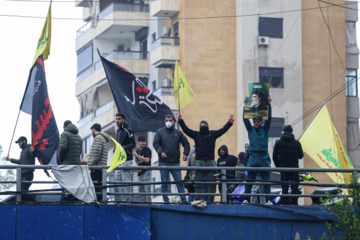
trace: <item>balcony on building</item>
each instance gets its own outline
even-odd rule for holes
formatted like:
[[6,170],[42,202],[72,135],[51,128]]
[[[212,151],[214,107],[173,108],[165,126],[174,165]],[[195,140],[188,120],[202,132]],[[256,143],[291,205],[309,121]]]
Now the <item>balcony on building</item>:
[[[124,50],[114,50],[109,53],[102,53],[102,56],[108,60],[117,64],[127,69],[146,84],[149,76],[149,52],[140,51]],[[102,65],[101,61],[98,56],[94,64],[89,65],[89,67],[77,74],[76,92],[76,96],[80,95],[92,86],[100,83],[106,80],[107,82],[105,72]]]
[[[101,10],[96,19],[90,20],[86,23],[77,31],[76,37],[76,51],[77,51],[94,39],[108,39],[121,38],[120,32],[136,32],[142,28],[149,26],[149,4],[123,3],[117,3],[113,2]],[[85,18],[85,12],[84,15]]]
[[88,7],[92,5],[93,1],[91,0],[75,0],[75,6],[78,7]]
[[176,60],[180,60],[180,49],[179,47],[180,43],[180,39],[177,37],[161,37],[157,39],[152,43],[152,50],[150,54],[151,64],[158,68],[170,68],[175,65]]
[[151,16],[158,17],[172,17],[179,13],[180,7],[179,0],[159,0],[155,1],[151,1]]

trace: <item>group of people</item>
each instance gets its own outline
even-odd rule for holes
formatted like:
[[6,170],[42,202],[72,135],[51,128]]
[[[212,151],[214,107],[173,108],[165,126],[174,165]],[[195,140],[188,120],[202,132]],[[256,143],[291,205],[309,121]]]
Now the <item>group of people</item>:
[[[180,165],[180,145],[183,145],[182,161],[188,161],[188,166],[206,167],[206,170],[188,171],[186,176],[194,179],[196,183],[191,186],[192,190],[187,191],[197,193],[187,200],[184,194],[180,194],[181,202],[186,203],[189,199],[199,203],[207,201],[208,205],[214,202],[214,195],[204,197],[199,193],[216,193],[216,181],[223,178],[219,171],[217,174],[216,166],[262,167],[270,167],[270,161],[268,150],[269,131],[271,124],[271,99],[269,95],[268,100],[269,104],[268,119],[263,123],[262,117],[254,117],[252,125],[249,119],[243,119],[248,135],[249,142],[245,147],[245,152],[239,153],[238,158],[228,153],[228,149],[226,145],[221,146],[218,150],[219,159],[215,163],[215,146],[216,140],[228,131],[235,121],[234,115],[230,115],[229,119],[221,129],[215,130],[209,130],[209,123],[205,120],[201,120],[199,124],[199,130],[193,130],[188,127],[180,114],[177,119],[182,130],[175,128],[175,120],[173,116],[169,115],[165,117],[165,126],[157,130],[153,142],[153,146],[159,157],[159,166],[174,167],[170,170],[160,170],[162,184],[161,189],[163,193],[169,192],[168,185],[170,181],[169,175],[171,174],[176,184],[179,193],[185,193],[185,189],[182,183],[181,171],[176,168]],[[91,176],[95,186],[102,186],[102,170],[92,169],[93,166],[107,166],[109,146],[109,135],[101,131],[101,125],[96,123],[90,128],[94,138],[89,154],[80,161],[82,149],[82,140],[78,133],[78,128],[68,120],[64,122],[64,130],[61,135],[58,165],[74,165],[87,164],[91,172]],[[151,150],[147,145],[144,135],[137,138],[139,148],[134,150],[136,146],[134,132],[126,121],[126,116],[122,113],[118,113],[115,118],[117,127],[116,139],[123,147],[127,155],[127,159],[120,167],[128,167],[132,165],[134,157],[137,166],[151,166]],[[276,143],[273,153],[273,161],[277,167],[298,167],[298,160],[303,157],[301,145],[294,137],[291,125],[286,125],[283,129],[283,134],[280,140]],[[130,202],[131,196],[123,193],[132,193],[132,170],[123,169],[115,171],[115,181],[125,183],[115,189],[115,201]],[[22,136],[16,142],[22,150],[19,160],[6,157],[7,160],[17,164],[30,165],[35,164],[35,156],[34,147],[27,143],[27,139]],[[250,182],[256,180],[257,171],[248,171],[246,176],[244,171],[226,171],[225,175],[227,180],[246,178]],[[139,184],[139,192],[146,193],[141,195],[141,202],[151,202],[151,188],[149,184]],[[151,170],[138,170],[138,182],[151,182]],[[298,172],[281,173],[281,181],[292,182],[298,182]],[[23,169],[21,175],[22,181],[32,181],[34,169]],[[282,204],[297,204],[297,199],[282,198]],[[219,188],[220,192],[224,191],[231,192],[235,186],[227,183],[226,190],[222,188],[220,183]],[[270,181],[270,172],[260,172],[263,181]],[[185,135],[193,139],[196,144],[190,152],[190,145]],[[28,190],[31,184],[27,182],[22,184],[22,190]],[[270,194],[270,185],[264,185],[264,194]],[[245,185],[245,193],[250,194],[252,185]],[[297,184],[291,184],[292,192],[297,194]],[[288,193],[289,184],[282,187],[284,194]],[[163,195],[164,202],[169,203],[168,195]],[[251,198],[246,195],[244,203],[249,203]],[[266,204],[271,204],[270,195],[266,199]],[[98,189],[97,194],[98,200],[102,199]],[[248,101],[245,97],[244,103]],[[205,182],[212,182],[210,185]]]

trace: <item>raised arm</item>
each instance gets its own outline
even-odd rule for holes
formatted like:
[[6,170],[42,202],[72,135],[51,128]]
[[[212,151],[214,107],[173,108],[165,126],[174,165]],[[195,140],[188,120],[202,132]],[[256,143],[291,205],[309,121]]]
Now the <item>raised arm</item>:
[[189,137],[194,139],[196,135],[196,131],[189,129],[186,125],[180,114],[178,117],[179,124],[185,134],[189,136]]
[[245,119],[245,105],[247,101],[248,103],[248,99],[245,97],[244,101],[243,116],[243,121],[246,128],[248,132],[252,130],[251,129],[252,127],[249,119]]
[[215,130],[215,134],[216,138],[218,138],[227,132],[233,124],[234,120],[233,115],[231,115],[229,120],[228,121],[224,126],[224,127],[216,131]]
[[270,96],[268,98],[269,105],[268,120],[266,120],[264,125],[266,132],[269,132],[271,125],[272,117],[272,113],[271,102],[272,100]]

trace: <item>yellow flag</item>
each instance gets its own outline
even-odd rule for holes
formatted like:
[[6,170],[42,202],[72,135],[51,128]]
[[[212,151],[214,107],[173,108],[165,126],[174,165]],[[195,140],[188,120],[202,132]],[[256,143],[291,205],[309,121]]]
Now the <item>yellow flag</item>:
[[[305,153],[310,157],[322,168],[335,168],[352,169],[353,166],[349,158],[337,132],[332,122],[327,108],[325,104],[323,104],[313,119],[306,128],[299,140]],[[336,183],[341,184],[345,183],[349,184],[351,181],[351,173],[331,172],[327,172],[327,175]]]
[[[176,61],[174,77],[174,84],[175,102],[178,107],[179,105],[179,97],[180,99],[180,109],[182,109],[187,105],[196,97],[190,85],[184,75],[178,63],[178,61]],[[180,98],[179,96],[180,93]]]
[[51,5],[52,1],[51,0],[50,5],[48,11],[48,12],[45,23],[42,30],[40,37],[38,41],[37,47],[34,59],[32,65],[33,66],[37,59],[42,53],[43,55],[43,60],[45,60],[47,59],[50,52],[51,36]]
[[115,144],[116,145],[112,160],[111,164],[109,169],[107,169],[108,172],[112,172],[117,166],[123,163],[127,160],[127,156],[125,151],[123,147],[111,136],[109,136],[110,138]]

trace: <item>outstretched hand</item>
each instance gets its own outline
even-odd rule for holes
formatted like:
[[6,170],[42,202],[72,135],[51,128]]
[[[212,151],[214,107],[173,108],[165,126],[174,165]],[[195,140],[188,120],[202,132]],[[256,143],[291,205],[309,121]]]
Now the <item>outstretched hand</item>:
[[245,105],[248,101],[248,98],[246,97],[245,96],[244,103]]
[[234,114],[233,114],[231,115],[230,116],[230,117],[228,121],[231,123],[234,123],[235,119],[234,118]]
[[182,115],[180,113],[178,116],[178,120],[182,120]]

